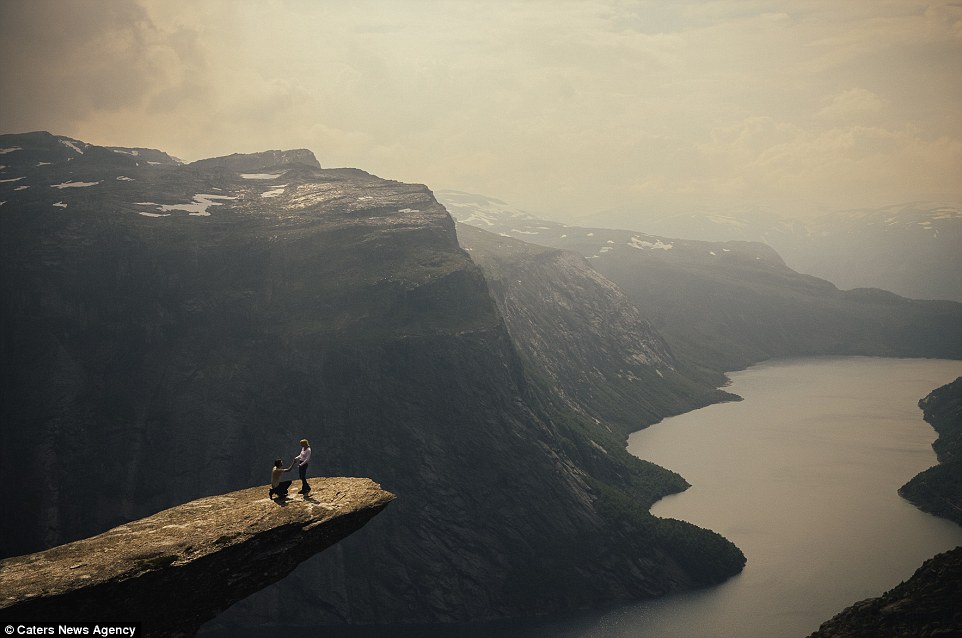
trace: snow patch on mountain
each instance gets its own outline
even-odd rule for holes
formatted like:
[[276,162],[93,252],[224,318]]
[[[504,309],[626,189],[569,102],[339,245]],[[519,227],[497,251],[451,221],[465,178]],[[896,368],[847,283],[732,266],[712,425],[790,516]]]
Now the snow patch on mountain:
[[16,147],[12,147],[0,148],[0,155],[3,155],[12,152],[17,151],[23,149],[21,147],[15,146]]
[[537,220],[525,211],[512,207],[498,199],[458,191],[444,190],[439,190],[434,192],[438,200],[448,211],[455,220],[470,225],[489,228],[507,224],[518,221],[533,222]]
[[210,216],[208,209],[211,206],[221,205],[224,203],[214,200],[233,200],[238,198],[232,196],[209,194],[197,194],[193,196],[193,203],[173,204],[158,204],[151,202],[139,202],[135,205],[143,205],[158,206],[157,210],[164,212],[173,211],[186,211],[191,216]]
[[95,182],[91,182],[67,181],[59,184],[51,185],[52,188],[62,189],[67,188],[74,188],[87,187],[94,186],[100,184],[100,181]]
[[85,153],[78,146],[71,141],[63,139],[58,140],[64,145],[80,154]]
[[20,177],[4,179],[0,179],[0,183],[4,183],[15,182],[24,179],[23,175]]
[[240,173],[241,178],[251,180],[272,180],[280,177],[285,173],[270,174],[272,173]]
[[284,184],[271,189],[264,192],[259,195],[263,198],[270,198],[277,197],[283,194],[287,185],[288,184]]
[[651,249],[653,250],[658,249],[667,251],[673,249],[673,244],[662,242],[659,238],[654,242],[643,240],[637,236],[633,236],[629,242],[628,245],[634,248],[642,250]]

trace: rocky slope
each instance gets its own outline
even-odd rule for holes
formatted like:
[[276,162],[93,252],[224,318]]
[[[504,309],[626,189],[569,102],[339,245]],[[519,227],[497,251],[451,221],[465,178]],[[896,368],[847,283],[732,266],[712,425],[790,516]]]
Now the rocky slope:
[[361,528],[395,498],[368,479],[346,478],[311,479],[311,495],[275,501],[267,497],[267,485],[195,500],[120,526],[98,535],[37,553],[0,561],[0,622],[74,622],[133,621],[142,623],[142,631],[151,636],[192,636],[206,622],[237,601],[287,576],[296,566]]
[[44,133],[0,137],[4,165],[0,174],[0,329],[0,422],[0,480],[19,485],[27,478],[36,489],[16,493],[0,503],[0,526],[6,555],[33,551],[86,536],[188,500],[263,482],[275,457],[290,458],[302,436],[313,441],[315,474],[373,476],[402,497],[365,532],[314,558],[280,584],[237,604],[218,620],[225,624],[325,624],[459,621],[556,610],[666,593],[721,580],[740,570],[745,558],[728,541],[694,526],[651,518],[646,506],[666,493],[685,488],[684,480],[664,470],[608,451],[605,430],[593,421],[563,408],[529,378],[480,271],[458,244],[453,221],[424,186],[386,181],[354,169],[324,169],[302,150],[233,156],[184,165],[156,150],[103,148]]
[[458,240],[481,268],[511,336],[530,369],[556,390],[567,406],[597,421],[616,426],[626,434],[671,415],[737,397],[715,389],[712,378],[700,382],[698,374],[676,359],[665,341],[616,286],[592,268],[583,257],[568,251],[547,248],[490,233],[466,224],[458,224]]
[[962,547],[938,555],[924,563],[911,578],[879,597],[856,603],[823,625],[808,638],[902,638],[908,636],[962,636],[962,609],[958,604],[962,597]]
[[962,303],[910,300],[879,290],[841,291],[827,281],[795,272],[767,245],[748,242],[715,243],[659,237],[628,230],[574,227],[539,219],[488,198],[446,191],[438,194],[457,220],[500,234],[544,246],[571,250],[585,257],[597,271],[616,284],[668,342],[677,358],[717,370],[737,369],[771,357],[814,355],[844,355],[962,357]]
[[931,424],[939,435],[933,445],[939,464],[920,473],[899,489],[899,493],[922,510],[948,519],[962,525],[962,377],[935,390],[919,402],[925,420]]

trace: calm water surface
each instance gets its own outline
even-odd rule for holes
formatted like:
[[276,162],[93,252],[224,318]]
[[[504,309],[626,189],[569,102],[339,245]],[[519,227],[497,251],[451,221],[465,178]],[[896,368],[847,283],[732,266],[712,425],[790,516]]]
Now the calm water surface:
[[936,434],[922,419],[917,400],[962,374],[962,361],[861,358],[811,358],[769,362],[732,375],[729,390],[743,397],[744,401],[711,406],[670,419],[630,436],[628,448],[633,454],[679,472],[693,485],[687,492],[661,500],[652,510],[655,515],[683,519],[722,533],[742,549],[749,561],[743,573],[719,587],[657,601],[539,621],[517,621],[470,627],[333,630],[332,636],[493,636],[547,638],[756,638],[803,637],[852,602],[880,594],[908,577],[930,556],[962,544],[962,527],[920,512],[898,496],[896,490],[917,473],[937,462],[930,445]]
[[624,608],[599,617],[595,626],[559,636],[614,636],[756,637],[805,636],[837,612],[856,601],[880,594],[910,576],[925,559],[962,543],[962,527],[921,512],[896,495],[898,487],[936,461],[931,445],[936,433],[922,420],[917,401],[934,389],[962,375],[962,361],[861,358],[818,358],[774,361],[732,374],[729,390],[743,397],[745,401],[711,406],[667,420],[629,437],[629,452],[679,472],[693,485],[687,492],[664,499],[651,510],[656,516],[684,519],[722,533],[742,549],[748,560],[744,573],[720,587],[666,601]]

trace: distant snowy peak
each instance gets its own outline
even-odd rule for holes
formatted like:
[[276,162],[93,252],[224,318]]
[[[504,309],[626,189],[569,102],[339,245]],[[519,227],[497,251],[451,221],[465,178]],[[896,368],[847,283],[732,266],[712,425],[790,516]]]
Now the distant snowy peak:
[[835,232],[855,232],[866,227],[875,227],[892,230],[934,230],[962,224],[962,211],[959,207],[940,203],[917,203],[877,209],[845,211],[834,215],[818,218],[810,226],[817,230]]
[[[435,196],[457,222],[531,244],[573,251],[590,260],[617,260],[629,248],[632,252],[661,258],[686,260],[709,264],[722,260],[734,260],[760,262],[775,267],[783,267],[784,263],[780,256],[768,246],[758,242],[740,241],[725,243],[674,239],[668,234],[651,235],[634,230],[578,227],[539,218],[522,210],[513,207],[498,199],[459,191],[437,190]],[[733,224],[735,220],[725,218],[722,223]]]
[[841,288],[882,288],[910,298],[962,300],[962,208],[954,204],[935,202],[915,202],[878,208],[840,211],[810,219],[777,219],[762,214],[724,215],[709,213],[696,213],[669,216],[648,221],[645,230],[661,235],[709,241],[749,240],[763,242],[773,247],[792,269],[832,281]]
[[453,190],[436,190],[435,197],[444,206],[455,220],[470,225],[491,230],[514,221],[522,221],[529,222],[538,221],[536,217],[520,209],[511,206],[499,199]]

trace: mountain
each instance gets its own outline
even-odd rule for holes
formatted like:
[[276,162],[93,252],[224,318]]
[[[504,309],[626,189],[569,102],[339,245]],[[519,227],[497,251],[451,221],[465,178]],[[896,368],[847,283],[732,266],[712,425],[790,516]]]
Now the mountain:
[[460,222],[457,227],[459,241],[481,268],[514,343],[533,374],[543,375],[544,381],[557,391],[567,408],[616,427],[626,434],[667,417],[715,402],[738,398],[716,389],[722,379],[703,375],[676,359],[668,345],[618,287],[594,270],[583,257],[573,252],[548,248],[497,235]]
[[539,219],[490,198],[451,191],[439,191],[437,195],[457,220],[499,234],[543,246],[573,251],[585,257],[595,270],[617,285],[668,343],[678,359],[713,370],[738,369],[767,358],[810,355],[844,355],[962,357],[962,304],[946,301],[916,301],[875,289],[841,291],[829,282],[791,270],[773,249],[762,243],[740,241],[714,242],[674,239],[628,230],[575,227]]
[[[718,582],[741,570],[743,554],[718,535],[685,523],[653,518],[646,508],[661,496],[687,487],[679,476],[626,455],[623,434],[574,410],[523,360],[479,270],[457,241],[454,222],[426,187],[381,179],[356,169],[325,169],[306,151],[274,151],[184,164],[159,151],[98,147],[46,132],[0,136],[4,168],[0,169],[0,323],[0,480],[32,489],[14,491],[0,506],[4,555],[30,552],[93,534],[193,499],[265,483],[273,458],[291,458],[301,437],[313,442],[312,475],[371,476],[399,498],[365,530],[309,561],[281,583],[235,605],[217,621],[224,625],[378,623],[464,621],[552,611],[652,596]],[[657,339],[642,344],[661,357]]]
[[[920,202],[882,208],[841,211],[809,220],[779,219],[761,213],[741,212],[733,214],[697,213],[645,219],[645,231],[660,235],[709,241],[759,241],[772,246],[794,270],[829,280],[843,289],[871,287],[885,289],[910,298],[962,301],[962,215],[962,209],[948,204]],[[628,214],[620,214],[615,219],[630,219]]]

